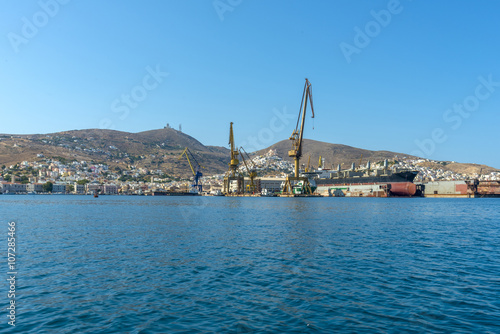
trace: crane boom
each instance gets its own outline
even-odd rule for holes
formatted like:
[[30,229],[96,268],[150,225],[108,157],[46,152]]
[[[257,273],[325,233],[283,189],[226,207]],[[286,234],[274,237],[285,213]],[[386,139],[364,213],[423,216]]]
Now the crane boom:
[[[254,181],[254,180],[257,175],[255,165],[250,157],[243,147],[240,147],[239,152],[240,150],[240,155],[244,164],[245,167],[249,175],[250,180],[250,184],[248,185],[247,186],[252,194],[255,191],[256,187]],[[251,163],[251,168],[248,167],[247,160]],[[244,158],[245,154],[247,157],[247,159]]]
[[[184,156],[186,157],[189,165],[194,177],[192,187],[198,189],[201,193],[202,189],[202,185],[199,183],[199,179],[204,175],[200,172],[200,168],[206,168],[201,165],[198,162],[190,150],[186,147],[179,157],[179,161]],[[191,159],[195,162],[196,164],[196,171],[195,169],[192,162],[191,163]],[[190,159],[189,155],[192,158]]]
[[243,147],[240,147],[240,152],[242,159],[244,155],[246,155],[248,160],[251,164],[252,169],[255,169],[255,165],[252,160],[248,154],[244,149]]
[[[233,122],[230,122],[229,144],[230,146],[230,156],[229,169],[224,179],[223,192],[225,195],[238,194],[243,193],[244,178],[238,173],[239,160],[238,159],[239,152],[235,145],[233,127]],[[236,183],[236,189],[230,185]]]
[[230,122],[230,129],[229,142],[231,153],[231,159],[229,164],[232,172],[232,176],[235,176],[236,170],[239,164],[237,157],[239,153],[237,149],[235,149],[234,137],[233,130],[233,122]]
[[[292,150],[288,151],[289,156],[294,158],[295,164],[295,177],[299,177],[299,162],[302,155],[302,144],[306,111],[308,100],[311,108],[312,118],[314,118],[314,112],[312,95],[311,84],[306,77],[303,93],[299,115],[297,121],[296,127],[289,139],[292,140]],[[300,128],[298,127],[300,122]]]
[[193,174],[194,175],[196,174],[194,170],[193,166],[191,162],[188,154],[186,153],[189,151],[187,147],[186,147],[179,157],[178,159],[180,160],[184,155],[186,156],[187,160]]
[[[241,158],[247,171],[250,173],[250,168],[248,166],[247,161],[244,157],[243,153],[241,152],[242,154],[241,153]],[[242,147],[240,147],[240,151],[243,151],[244,151]]]

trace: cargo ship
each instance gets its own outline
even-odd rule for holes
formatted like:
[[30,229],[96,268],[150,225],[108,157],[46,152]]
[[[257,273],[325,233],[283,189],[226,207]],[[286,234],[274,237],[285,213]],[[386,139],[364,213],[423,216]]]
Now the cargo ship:
[[154,191],[150,194],[153,196],[198,196],[202,194],[194,187],[190,190],[188,191],[166,191],[164,190]]
[[332,170],[321,169],[313,172],[304,173],[316,187],[316,193],[324,196],[337,197],[408,197],[423,196],[422,187],[413,183],[418,171],[397,168],[391,169],[387,168],[387,162],[384,162],[384,167],[379,169],[371,169],[369,162],[365,169],[355,169],[353,164],[352,168],[348,170],[340,170],[340,166],[336,171]]

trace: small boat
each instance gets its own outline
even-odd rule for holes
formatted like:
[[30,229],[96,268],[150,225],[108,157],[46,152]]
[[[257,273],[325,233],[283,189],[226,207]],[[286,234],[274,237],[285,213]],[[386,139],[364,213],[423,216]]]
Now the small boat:
[[96,189],[94,192],[94,196],[93,194],[94,198],[96,198],[98,197],[98,192]]
[[260,195],[263,197],[276,197],[276,194],[272,192],[265,188],[263,189],[262,190]]

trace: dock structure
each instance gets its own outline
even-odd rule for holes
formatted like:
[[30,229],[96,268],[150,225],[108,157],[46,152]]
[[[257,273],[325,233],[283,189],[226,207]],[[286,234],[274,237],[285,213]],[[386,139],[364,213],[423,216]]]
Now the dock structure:
[[[238,171],[239,162],[238,158],[239,152],[236,148],[235,145],[233,129],[233,122],[230,122],[230,133],[229,138],[230,152],[231,158],[229,164],[229,169],[224,178],[223,183],[223,195],[228,196],[234,194],[240,194],[244,193],[244,184],[243,177]],[[236,182],[236,188],[233,187]]]

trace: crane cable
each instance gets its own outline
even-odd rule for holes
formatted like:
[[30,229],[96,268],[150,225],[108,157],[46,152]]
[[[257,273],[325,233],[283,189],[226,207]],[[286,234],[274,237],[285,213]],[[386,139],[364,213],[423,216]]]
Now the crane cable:
[[306,83],[303,92],[301,103],[300,105],[298,117],[295,130],[297,131],[298,129],[299,124],[301,117],[302,111],[302,107],[304,102],[304,98],[306,93],[307,87],[307,81]]
[[196,162],[197,166],[197,170],[199,170],[199,168],[206,168],[204,167],[198,162],[193,153],[189,150],[188,151],[194,161]]
[[[313,122],[313,126],[312,128],[314,131],[314,120],[315,116],[314,116],[313,99],[312,90],[313,89],[309,89],[309,93],[311,108]],[[309,88],[311,87],[311,83],[309,86]]]
[[308,82],[306,82],[303,93],[297,121],[296,126],[296,130],[297,132],[300,121],[302,113],[302,108],[304,101],[305,95],[307,91],[308,90],[309,90],[309,94],[311,109],[312,117],[311,117],[313,120],[313,124],[312,128],[314,131],[314,113],[313,102],[312,89],[309,88],[312,86],[310,82],[309,83],[309,85],[307,85]]

